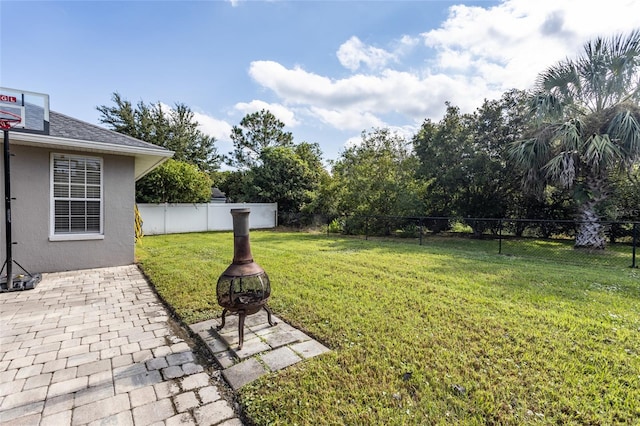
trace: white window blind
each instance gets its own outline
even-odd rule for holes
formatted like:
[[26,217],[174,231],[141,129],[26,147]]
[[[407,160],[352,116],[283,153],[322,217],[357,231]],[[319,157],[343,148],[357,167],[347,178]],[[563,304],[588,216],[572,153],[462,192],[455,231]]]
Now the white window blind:
[[62,154],[52,154],[52,199],[53,225],[54,235],[71,234],[102,234],[102,158],[85,157]]

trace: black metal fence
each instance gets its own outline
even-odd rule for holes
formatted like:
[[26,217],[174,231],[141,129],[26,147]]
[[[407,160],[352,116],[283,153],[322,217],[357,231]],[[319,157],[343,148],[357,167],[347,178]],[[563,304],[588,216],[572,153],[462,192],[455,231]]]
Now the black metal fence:
[[507,256],[540,258],[555,262],[581,263],[588,262],[594,265],[637,268],[636,252],[640,243],[640,222],[600,222],[607,243],[605,250],[574,249],[575,237],[581,222],[574,220],[499,219],[483,218],[423,217],[379,216],[351,216],[338,217],[327,222],[327,232],[362,236],[366,239],[414,239],[421,245],[439,246],[463,250],[483,251]]

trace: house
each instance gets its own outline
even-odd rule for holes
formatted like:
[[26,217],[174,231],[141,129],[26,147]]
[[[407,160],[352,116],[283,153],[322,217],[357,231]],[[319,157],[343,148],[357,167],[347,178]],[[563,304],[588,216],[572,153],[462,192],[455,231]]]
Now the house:
[[[9,131],[11,195],[14,199],[11,204],[11,224],[13,245],[12,258],[29,273],[51,272],[133,264],[134,260],[134,222],[135,182],[172,156],[173,152],[152,144],[49,110],[47,95],[0,88],[0,110],[17,112],[23,119],[22,125]],[[5,241],[5,210],[0,213],[0,240]],[[0,164],[0,181],[4,181],[4,165]],[[7,251],[3,244],[0,253],[5,260]]]
[[211,197],[210,202],[213,203],[226,203],[227,199],[226,194],[216,187],[212,187],[211,193]]

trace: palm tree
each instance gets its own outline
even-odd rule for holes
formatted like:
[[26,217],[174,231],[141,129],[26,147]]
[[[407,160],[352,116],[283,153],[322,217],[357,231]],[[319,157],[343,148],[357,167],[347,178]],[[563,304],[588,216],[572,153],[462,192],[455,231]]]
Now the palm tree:
[[610,177],[640,162],[640,28],[625,36],[617,35],[610,38],[598,38],[584,45],[584,54],[574,60],[565,59],[539,75],[530,98],[532,130],[528,139],[516,142],[510,149],[511,156],[525,171],[523,182],[530,189],[541,190],[547,184],[559,185],[565,188],[573,188],[578,214],[577,220],[578,230],[575,242],[575,248],[604,249],[606,240],[598,211],[599,206],[608,196]]

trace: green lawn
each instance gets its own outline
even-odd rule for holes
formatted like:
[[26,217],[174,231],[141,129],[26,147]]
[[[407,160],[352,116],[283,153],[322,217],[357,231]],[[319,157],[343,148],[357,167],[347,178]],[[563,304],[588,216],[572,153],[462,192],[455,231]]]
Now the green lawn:
[[[623,267],[611,268],[588,262],[581,266],[478,250],[476,243],[449,244],[445,241],[426,241],[422,247],[411,241],[376,241],[314,234],[253,231],[251,236],[254,258],[268,273],[272,282],[271,306],[275,314],[329,346],[333,351],[275,373],[241,389],[239,398],[248,416],[258,425],[330,425],[521,424],[640,424],[640,270]],[[215,294],[216,280],[232,259],[232,233],[195,233],[144,238],[136,249],[140,263],[161,294],[188,324],[220,316]]]

